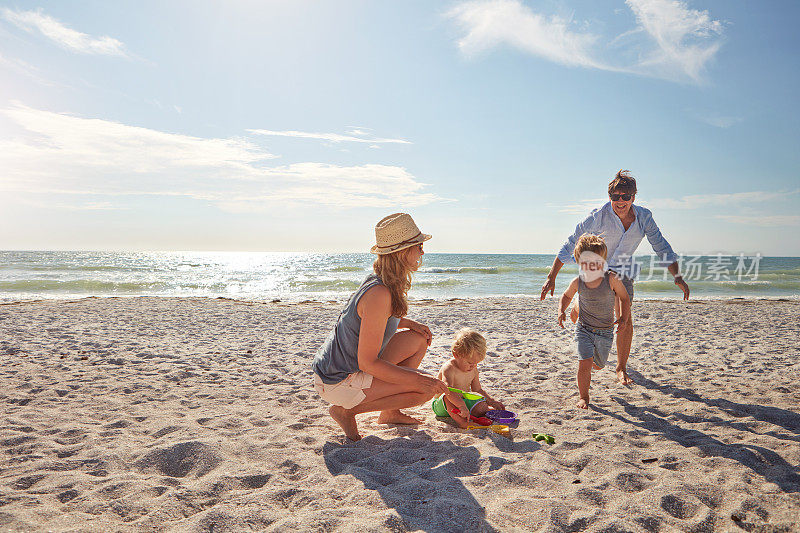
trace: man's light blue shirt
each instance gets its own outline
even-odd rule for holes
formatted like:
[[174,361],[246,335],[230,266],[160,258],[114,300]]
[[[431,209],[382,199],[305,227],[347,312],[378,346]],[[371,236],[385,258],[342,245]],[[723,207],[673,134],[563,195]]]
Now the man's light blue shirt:
[[605,241],[608,251],[608,264],[610,269],[622,275],[634,278],[639,274],[639,264],[632,261],[632,257],[645,235],[664,267],[678,260],[678,256],[661,233],[653,218],[651,211],[635,204],[631,206],[636,218],[626,232],[620,219],[614,212],[611,202],[607,202],[603,207],[593,210],[588,217],[577,225],[575,231],[564,244],[558,254],[558,259],[566,264],[575,262],[574,249],[579,237],[585,233],[600,235]]

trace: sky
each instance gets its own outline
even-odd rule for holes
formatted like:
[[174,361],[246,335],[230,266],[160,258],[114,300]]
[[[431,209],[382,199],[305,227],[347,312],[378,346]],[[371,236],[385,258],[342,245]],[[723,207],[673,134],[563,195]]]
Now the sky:
[[460,2],[362,0],[327,2],[301,0],[0,2],[0,249],[294,251],[329,252],[367,251],[374,241],[374,224],[385,215],[401,211],[411,213],[422,231],[433,235],[426,252],[555,253],[580,220],[607,201],[607,184],[619,169],[630,169],[639,184],[635,202],[648,208],[677,253],[800,255],[800,142],[799,2],[627,0],[605,2],[492,0]]

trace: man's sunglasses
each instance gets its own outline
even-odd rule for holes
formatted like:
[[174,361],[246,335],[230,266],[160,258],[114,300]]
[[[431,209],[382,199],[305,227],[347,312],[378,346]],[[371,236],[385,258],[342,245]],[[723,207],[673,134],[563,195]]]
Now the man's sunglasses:
[[621,194],[610,194],[609,196],[612,201],[620,201],[618,200],[629,201],[634,196],[630,194],[625,194],[619,193]]

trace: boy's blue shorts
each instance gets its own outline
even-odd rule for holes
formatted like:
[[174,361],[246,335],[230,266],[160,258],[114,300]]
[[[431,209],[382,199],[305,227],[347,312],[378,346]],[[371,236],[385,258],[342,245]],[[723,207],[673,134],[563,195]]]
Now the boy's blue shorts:
[[613,342],[613,327],[608,329],[600,328],[594,328],[578,323],[576,330],[576,337],[579,359],[582,360],[593,358],[596,365],[601,368],[605,367]]

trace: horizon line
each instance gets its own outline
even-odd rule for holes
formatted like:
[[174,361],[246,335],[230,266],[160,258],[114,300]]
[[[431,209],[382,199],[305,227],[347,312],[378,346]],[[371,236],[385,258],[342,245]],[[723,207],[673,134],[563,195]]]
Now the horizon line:
[[[93,249],[0,249],[0,253],[13,252],[84,252],[107,253],[182,253],[229,254],[242,253],[267,254],[361,254],[371,256],[375,255],[368,251],[332,251],[286,250],[201,250],[179,249]],[[542,255],[557,256],[558,252],[481,252],[471,251],[469,252],[425,252],[425,255]],[[718,251],[713,253],[687,253],[679,254],[687,257],[700,256],[713,257],[719,255],[726,257],[738,257],[741,253],[746,257],[752,257],[758,254],[763,258],[800,258],[800,255],[768,255],[758,252],[751,254],[742,252],[730,253],[722,253]],[[648,257],[656,254],[650,253],[634,254],[634,257]]]

